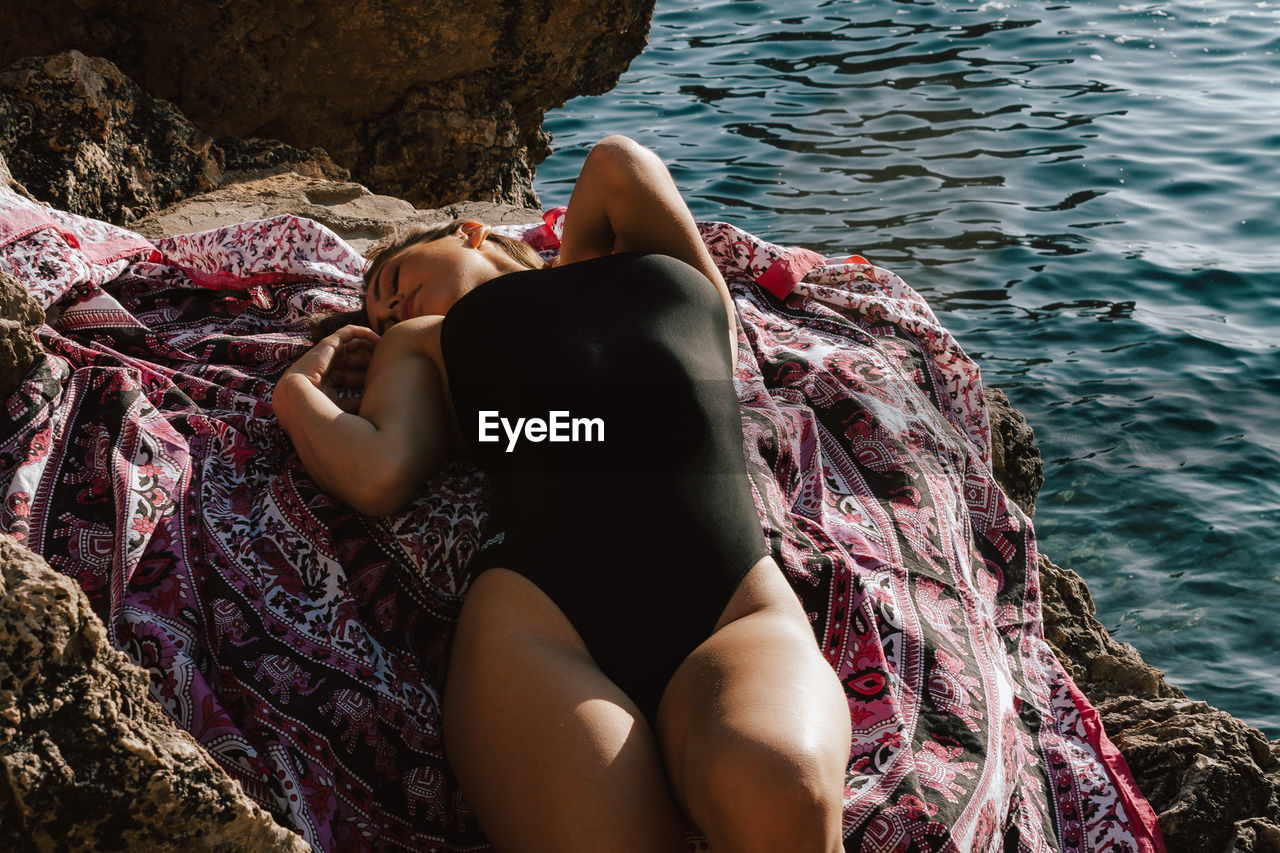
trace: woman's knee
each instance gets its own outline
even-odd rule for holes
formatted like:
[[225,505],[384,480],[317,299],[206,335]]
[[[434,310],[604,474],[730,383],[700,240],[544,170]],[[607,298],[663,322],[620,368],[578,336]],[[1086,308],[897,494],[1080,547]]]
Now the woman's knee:
[[838,809],[843,797],[844,762],[840,762],[820,732],[801,732],[781,730],[767,722],[748,731],[725,729],[696,736],[690,759],[700,769],[705,793],[715,799],[735,800],[741,796],[785,799],[824,808],[833,806]]
[[663,701],[659,721],[674,786],[692,816],[715,844],[717,838],[728,850],[771,849],[766,844],[748,844],[749,839],[774,839],[779,849],[831,849],[838,841],[849,747],[848,708],[839,682],[816,646],[809,627],[767,605],[725,625],[685,663]]
[[724,731],[699,738],[690,758],[694,769],[686,771],[686,794],[700,800],[700,827],[714,842],[718,840],[729,849],[777,849],[825,851],[838,844],[844,793],[844,766],[820,737],[795,737],[791,733],[771,728],[761,733]]

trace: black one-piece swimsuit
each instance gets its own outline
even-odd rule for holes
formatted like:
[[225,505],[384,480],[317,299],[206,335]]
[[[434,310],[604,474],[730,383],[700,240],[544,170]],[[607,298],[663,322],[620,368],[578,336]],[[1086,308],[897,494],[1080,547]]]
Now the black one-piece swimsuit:
[[559,606],[582,637],[597,664],[653,722],[664,687],[688,653],[707,638],[744,574],[769,551],[753,500],[744,457],[740,411],[733,383],[727,316],[722,299],[706,277],[686,263],[664,255],[623,253],[551,268],[507,273],[467,291],[448,311],[441,327],[441,347],[451,395],[461,429],[495,484],[485,541],[471,564],[475,570],[503,567],[529,578]]

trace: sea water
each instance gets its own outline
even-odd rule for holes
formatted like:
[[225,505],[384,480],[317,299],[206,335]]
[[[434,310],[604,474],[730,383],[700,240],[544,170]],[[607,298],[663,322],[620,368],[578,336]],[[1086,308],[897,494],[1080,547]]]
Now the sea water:
[[658,0],[647,47],[609,94],[575,99],[546,117],[555,153],[539,167],[535,186],[546,207],[565,203],[589,145],[610,132],[628,134],[664,157],[696,218],[729,221],[776,243],[807,246],[831,256],[857,252],[901,275],[924,295],[980,365],[985,383],[1002,387],[1034,427],[1046,468],[1035,523],[1042,552],[1086,577],[1104,625],[1185,690],[1280,738],[1280,159],[1280,1],[1246,0],[1129,3],[996,0]]

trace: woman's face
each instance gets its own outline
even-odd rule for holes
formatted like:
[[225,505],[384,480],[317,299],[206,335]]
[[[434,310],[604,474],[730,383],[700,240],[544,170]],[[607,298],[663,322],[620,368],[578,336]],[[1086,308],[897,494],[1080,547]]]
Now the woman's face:
[[484,240],[477,246],[472,246],[470,237],[461,231],[433,241],[414,244],[400,250],[384,263],[366,291],[366,307],[372,328],[380,334],[395,323],[414,317],[445,314],[455,301],[475,286],[499,273]]

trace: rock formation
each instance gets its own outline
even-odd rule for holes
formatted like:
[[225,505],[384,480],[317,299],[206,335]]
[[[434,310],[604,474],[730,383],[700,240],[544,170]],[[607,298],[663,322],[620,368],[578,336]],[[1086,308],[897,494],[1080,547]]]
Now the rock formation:
[[45,316],[43,310],[18,279],[0,270],[0,400],[6,399],[20,384],[42,354],[42,350],[34,335],[35,329],[44,323]]
[[238,784],[223,772],[191,736],[174,725],[147,694],[148,675],[109,645],[106,631],[79,587],[5,533],[0,538],[0,850],[104,850],[142,849],[156,851],[311,850],[301,837],[283,828],[244,795]]
[[992,460],[993,473],[1005,488],[1009,497],[1031,517],[1035,516],[1035,502],[1043,482],[1043,463],[1039,452],[1034,443],[1034,433],[1020,412],[1013,408],[1006,394],[998,388],[986,388],[984,393],[991,424]]
[[197,128],[171,104],[147,94],[109,62],[72,51],[54,56],[21,60],[0,71],[0,154],[7,158],[11,175],[37,198],[63,210],[126,225],[146,214],[191,195],[212,189],[229,180],[285,170],[338,179],[348,176],[320,150],[305,152],[272,140],[213,140]]
[[544,112],[574,96],[607,91],[645,43],[654,0],[551,2],[547,0],[357,0],[353,2],[309,4],[215,0],[162,4],[115,0],[48,0],[0,5],[0,63],[73,49],[109,59],[148,91],[177,105],[199,126],[214,136],[269,137],[303,148],[322,146],[361,183],[426,207],[472,198],[536,206],[532,170],[550,151],[541,123]]
[[1152,699],[1125,697],[1099,703],[1104,726],[1125,757],[1141,788],[1158,812],[1169,853],[1190,853],[1194,851],[1227,851],[1234,853],[1280,853],[1280,741],[1269,743],[1260,731],[1205,703],[1174,698]]
[[30,199],[34,200],[34,198],[13,176],[3,155],[3,151],[0,151],[0,186],[4,186]]

